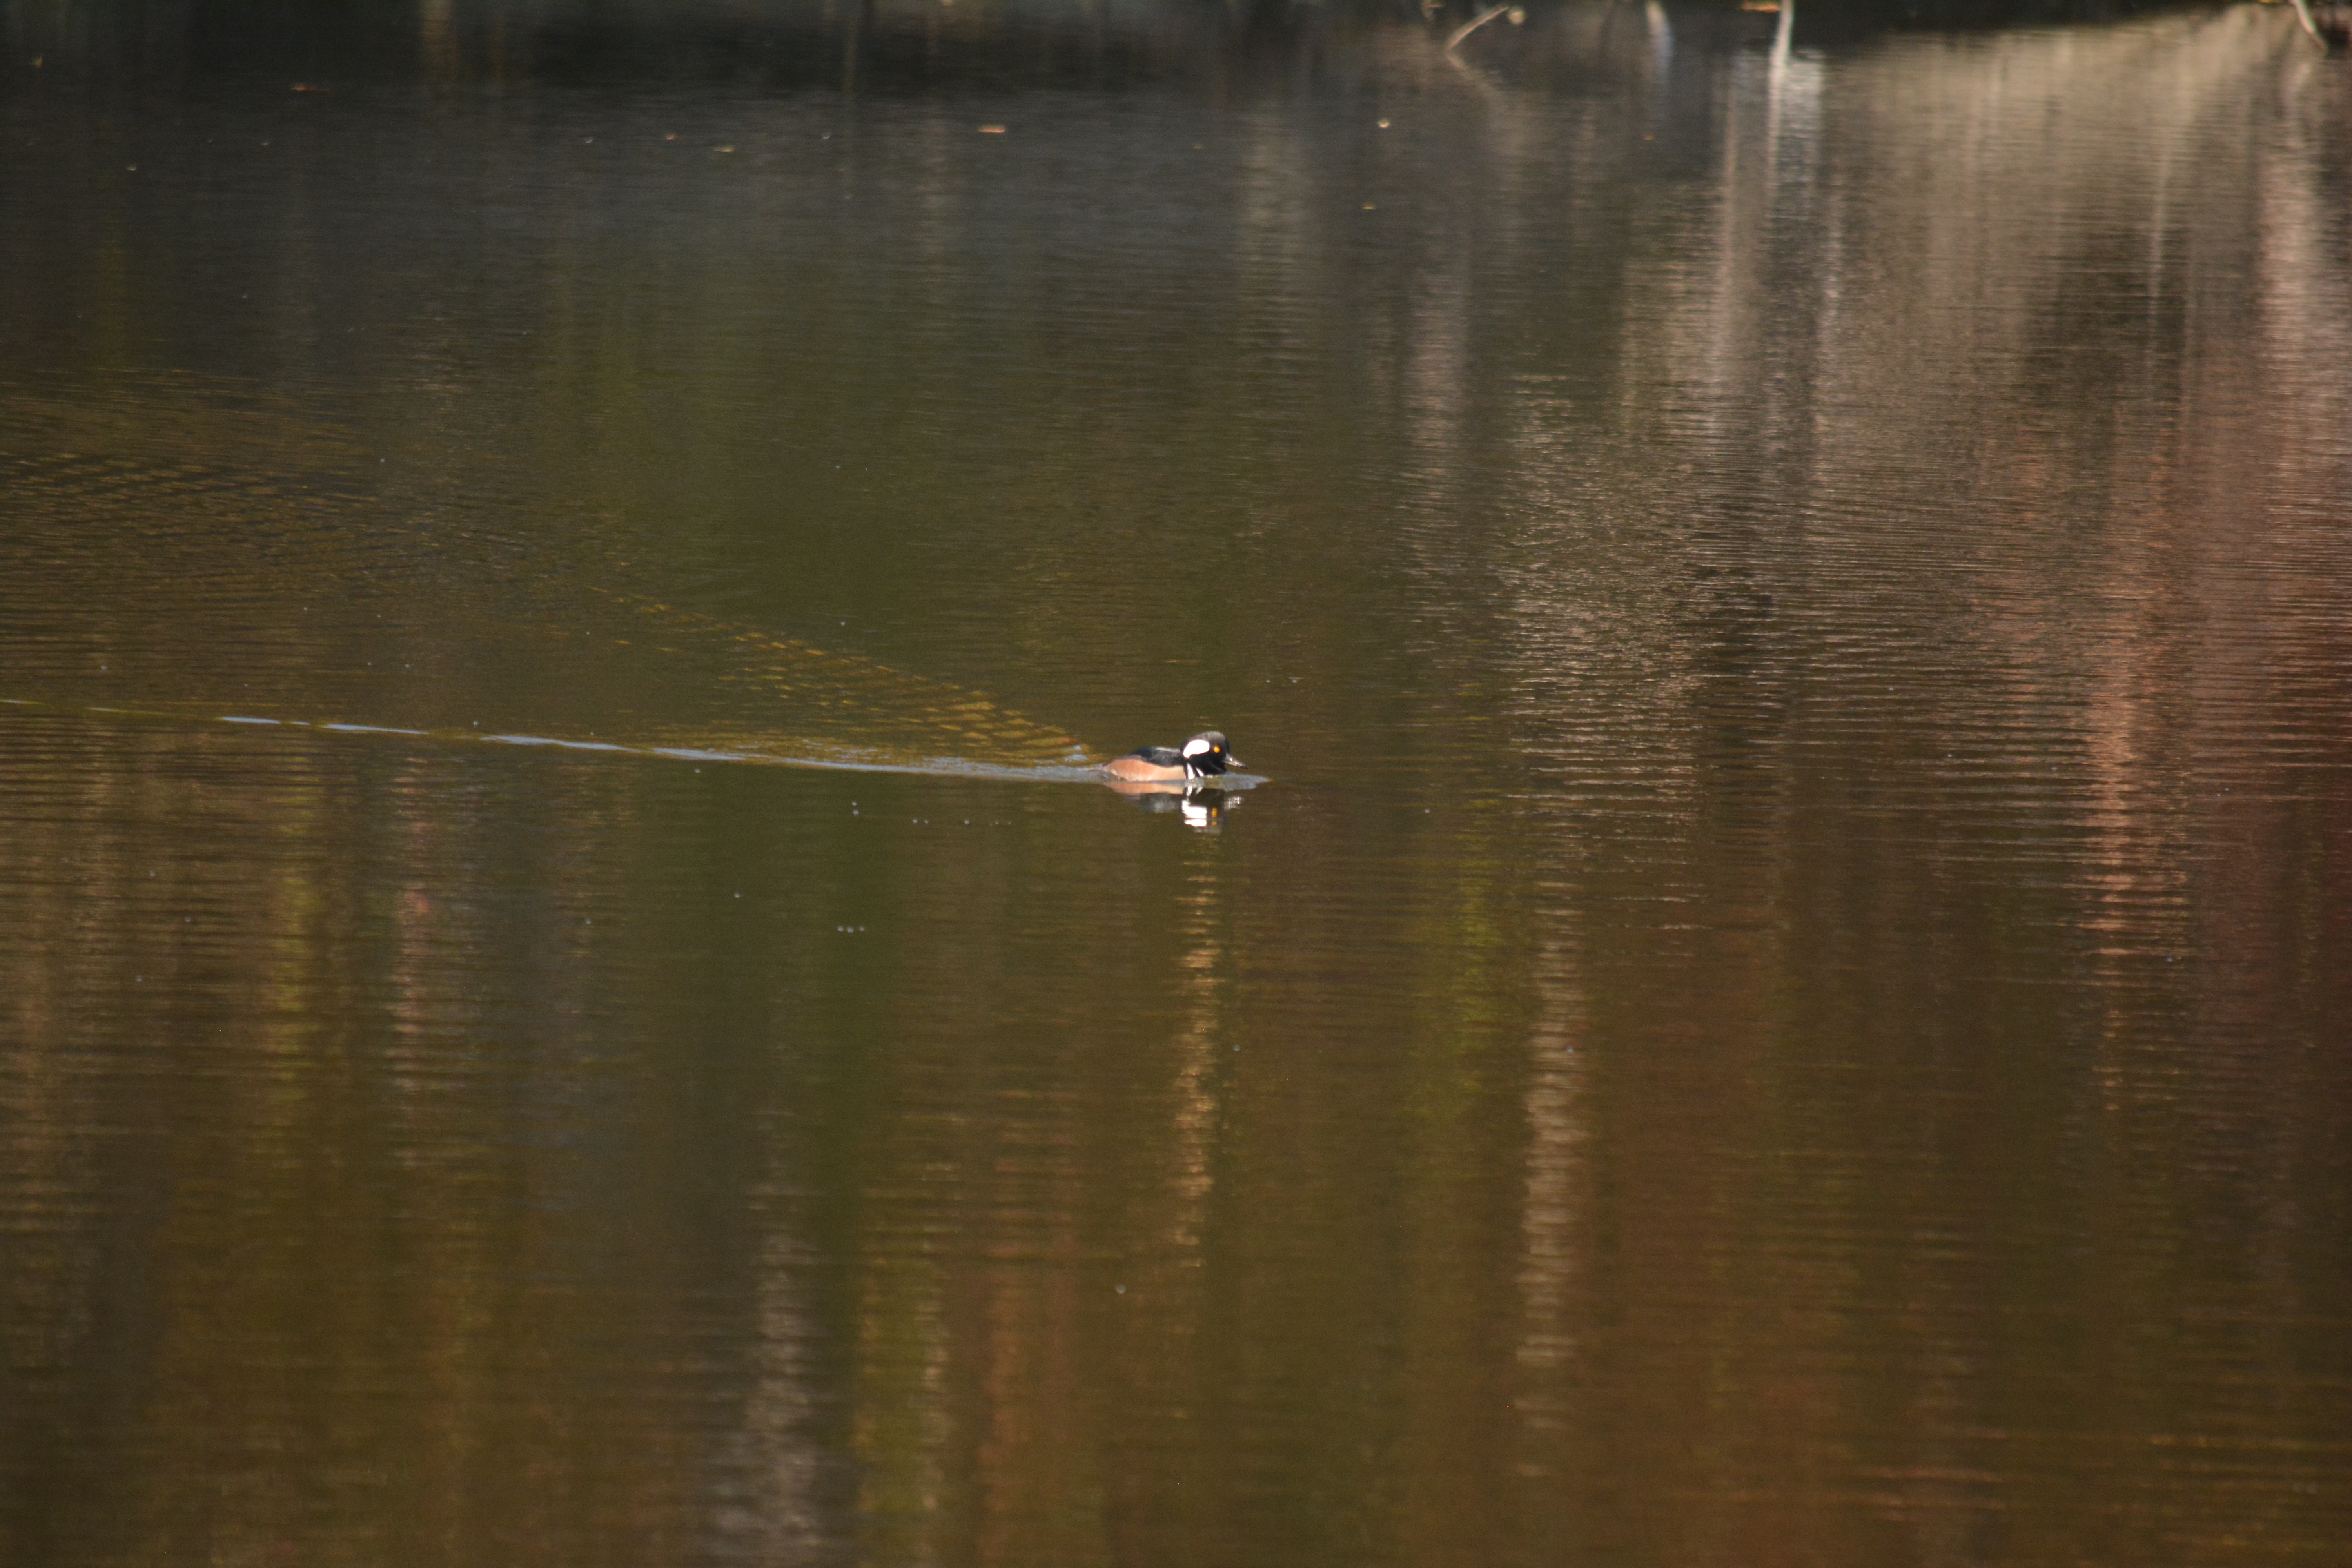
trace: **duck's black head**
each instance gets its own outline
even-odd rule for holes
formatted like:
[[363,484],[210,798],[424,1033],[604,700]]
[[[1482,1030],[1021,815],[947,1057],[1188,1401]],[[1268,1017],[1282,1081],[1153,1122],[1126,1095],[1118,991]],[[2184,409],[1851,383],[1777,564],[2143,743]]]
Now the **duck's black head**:
[[1181,753],[1187,775],[1191,777],[1207,777],[1223,774],[1228,769],[1247,766],[1231,754],[1225,737],[1220,732],[1212,731],[1194,736],[1183,743]]

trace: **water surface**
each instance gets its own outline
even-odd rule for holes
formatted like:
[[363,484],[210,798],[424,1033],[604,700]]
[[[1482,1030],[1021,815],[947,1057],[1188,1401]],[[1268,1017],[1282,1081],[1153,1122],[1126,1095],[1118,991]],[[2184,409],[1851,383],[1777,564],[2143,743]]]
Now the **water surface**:
[[[266,27],[167,7],[0,16],[0,1556],[12,1563],[1854,1563],[2341,1562],[2352,1509],[2352,77],[2267,6],[2003,33],[1776,37],[1776,16],[1673,6],[1545,9],[1443,47],[1464,16],[898,5],[863,10],[443,5]],[[1118,797],[1072,764],[1218,726],[1265,784],[1205,802]]]

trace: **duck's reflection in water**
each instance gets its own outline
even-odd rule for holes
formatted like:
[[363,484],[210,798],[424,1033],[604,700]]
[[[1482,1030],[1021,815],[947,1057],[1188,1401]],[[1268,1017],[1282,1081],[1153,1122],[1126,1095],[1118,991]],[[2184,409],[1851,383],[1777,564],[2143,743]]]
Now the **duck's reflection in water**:
[[1241,793],[1218,786],[1203,786],[1183,783],[1105,780],[1105,787],[1134,799],[1139,810],[1157,813],[1180,812],[1187,826],[1212,831],[1217,827],[1223,815],[1241,804]]

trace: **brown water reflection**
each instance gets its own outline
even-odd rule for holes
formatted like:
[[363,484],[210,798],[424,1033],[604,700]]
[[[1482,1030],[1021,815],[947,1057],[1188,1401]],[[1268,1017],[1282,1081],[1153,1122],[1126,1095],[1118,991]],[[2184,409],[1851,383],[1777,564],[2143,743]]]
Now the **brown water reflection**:
[[[0,1542],[6,1563],[2333,1563],[2352,1533],[2351,735],[2352,78],[2258,6],[2096,27],[1826,42],[1750,14],[1571,7],[1441,47],[1458,19],[982,9],[668,16],[444,6],[249,38],[215,16],[6,12],[0,395]],[[1218,725],[1271,781],[1224,811],[1150,810],[1046,767]],[[947,761],[932,773],[824,773],[458,742],[495,734]],[[431,730],[414,736],[222,724],[228,714]]]

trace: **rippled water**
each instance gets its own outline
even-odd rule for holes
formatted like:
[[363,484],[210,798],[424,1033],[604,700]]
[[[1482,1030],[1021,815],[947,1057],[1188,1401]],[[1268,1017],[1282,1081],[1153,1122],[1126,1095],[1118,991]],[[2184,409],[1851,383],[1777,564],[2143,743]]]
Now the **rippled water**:
[[[259,24],[197,10],[0,12],[0,1560],[14,1563],[1927,1563],[2341,1562],[2352,1525],[2352,79],[2274,6],[1976,34],[1780,31],[1776,16],[1632,5],[1414,21],[1332,10],[467,6]],[[1255,785],[1197,798],[1115,795],[1076,763],[1217,726]]]

